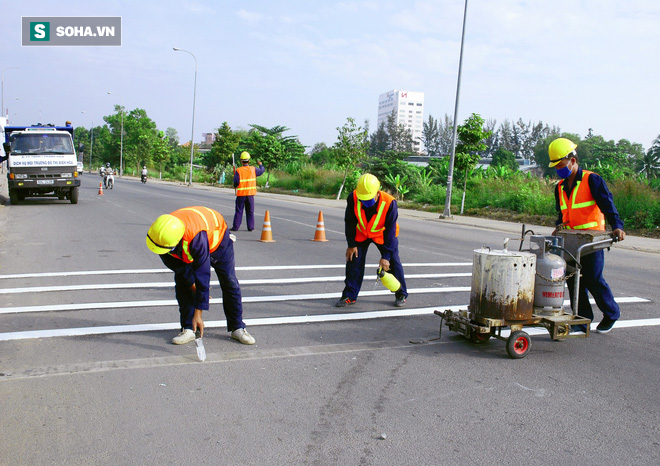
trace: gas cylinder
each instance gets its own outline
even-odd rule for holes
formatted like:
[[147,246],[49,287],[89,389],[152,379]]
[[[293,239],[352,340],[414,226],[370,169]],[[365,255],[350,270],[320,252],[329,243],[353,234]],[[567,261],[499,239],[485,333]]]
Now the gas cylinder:
[[563,258],[555,254],[549,252],[552,245],[558,238],[550,236],[550,237],[534,235],[530,237],[530,251],[537,255],[536,268],[536,274],[534,292],[534,313],[541,315],[556,315],[563,313],[563,305],[565,294],[566,263]]
[[386,288],[395,293],[401,289],[401,285],[399,281],[392,274],[385,271],[380,267],[377,271],[377,275],[378,277]]
[[492,250],[488,248],[479,249],[474,251],[472,272],[472,280],[469,309],[474,320],[491,319],[506,321],[523,321],[531,318],[533,313],[533,294],[536,257],[533,253],[508,251],[505,244],[505,250]]

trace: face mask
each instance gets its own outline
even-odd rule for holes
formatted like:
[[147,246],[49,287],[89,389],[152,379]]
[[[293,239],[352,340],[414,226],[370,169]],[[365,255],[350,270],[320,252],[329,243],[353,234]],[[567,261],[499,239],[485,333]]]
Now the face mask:
[[572,170],[568,165],[564,167],[556,170],[557,175],[561,178],[564,179],[568,178],[571,174]]
[[376,202],[376,201],[375,197],[374,199],[360,201],[365,208],[368,208],[374,206]]

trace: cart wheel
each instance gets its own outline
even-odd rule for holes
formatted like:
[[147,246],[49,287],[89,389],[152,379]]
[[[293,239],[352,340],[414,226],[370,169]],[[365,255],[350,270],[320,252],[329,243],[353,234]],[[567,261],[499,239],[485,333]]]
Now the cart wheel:
[[529,336],[526,332],[522,331],[516,331],[511,333],[511,334],[507,341],[506,348],[507,352],[511,358],[518,359],[525,357],[531,348],[531,340]]
[[470,340],[474,343],[478,344],[482,344],[486,342],[490,339],[491,335],[490,333],[482,333],[474,331],[471,331]]

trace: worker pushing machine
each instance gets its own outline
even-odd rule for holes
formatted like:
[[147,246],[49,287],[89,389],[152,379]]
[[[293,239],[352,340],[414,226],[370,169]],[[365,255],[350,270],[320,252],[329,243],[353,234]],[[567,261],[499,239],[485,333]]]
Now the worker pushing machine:
[[[567,138],[557,138],[549,146],[550,167],[554,167],[560,180],[555,189],[556,210],[558,210],[557,229],[564,228],[580,230],[605,230],[605,218],[611,226],[614,239],[621,241],[625,238],[624,226],[619,216],[611,194],[602,178],[593,172],[578,167],[577,145]],[[608,333],[620,316],[620,311],[609,286],[603,277],[604,259],[604,251],[601,249],[583,257],[580,260],[582,278],[579,283],[578,315],[593,320],[593,311],[588,299],[587,290],[591,293],[596,303],[603,314],[603,318],[596,328],[598,333]],[[575,299],[573,292],[575,278],[567,280],[571,301]]]
[[364,174],[359,178],[356,190],[348,196],[345,214],[345,234],[348,245],[346,252],[346,270],[345,287],[341,297],[336,303],[336,307],[344,307],[355,303],[363,282],[367,251],[370,243],[375,243],[381,255],[378,267],[391,272],[401,285],[400,289],[396,292],[394,305],[398,307],[405,306],[408,294],[406,287],[403,268],[399,257],[398,246],[399,226],[397,222],[398,216],[397,202],[392,196],[380,189],[380,181],[372,174]]
[[209,294],[211,267],[216,271],[222,291],[222,303],[231,337],[244,344],[255,344],[255,339],[246,331],[242,316],[242,300],[240,286],[235,274],[233,239],[227,230],[227,225],[221,214],[211,209],[200,206],[193,206],[177,210],[171,213],[158,217],[148,230],[146,241],[147,247],[153,252],[159,255],[164,264],[174,272],[176,298],[179,305],[181,332],[171,341],[175,344],[184,344],[194,340],[197,331],[203,336],[204,324],[201,312],[209,310]]
[[245,151],[241,153],[240,158],[242,165],[235,170],[233,184],[236,189],[235,211],[231,231],[237,231],[241,226],[244,208],[245,208],[247,225],[248,231],[253,231],[255,227],[254,220],[254,197],[257,191],[257,177],[264,173],[265,168],[261,162],[257,160],[258,167],[249,166],[250,154]]

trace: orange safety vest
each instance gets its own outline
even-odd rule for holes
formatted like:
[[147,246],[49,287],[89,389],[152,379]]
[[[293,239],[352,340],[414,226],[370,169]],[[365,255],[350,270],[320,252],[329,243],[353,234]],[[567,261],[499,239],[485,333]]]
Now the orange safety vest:
[[257,191],[257,180],[255,167],[249,166],[242,166],[235,169],[239,174],[239,184],[236,191],[236,196],[252,196],[256,195]]
[[[371,239],[378,244],[384,244],[384,239],[385,221],[387,213],[391,204],[394,200],[394,197],[382,191],[379,191],[380,196],[378,202],[378,206],[376,215],[372,216],[371,220],[368,222],[361,203],[357,198],[357,194],[354,190],[353,194],[354,208],[354,212],[358,222],[356,228],[356,242],[362,242]],[[395,234],[398,238],[399,230],[399,226],[397,221]]]
[[186,263],[191,263],[195,260],[191,255],[189,249],[189,245],[193,238],[202,231],[206,232],[208,236],[209,248],[209,253],[214,252],[219,246],[226,232],[227,225],[220,213],[214,210],[200,206],[194,206],[192,207],[182,208],[170,214],[180,219],[185,224],[185,231],[182,240],[182,255],[170,254]]
[[593,173],[584,169],[582,180],[577,181],[569,199],[568,198],[566,192],[562,189],[563,179],[558,184],[560,199],[560,207],[562,214],[563,228],[576,229],[605,230],[605,220],[604,215],[597,205],[592,195],[588,182],[588,177]]

